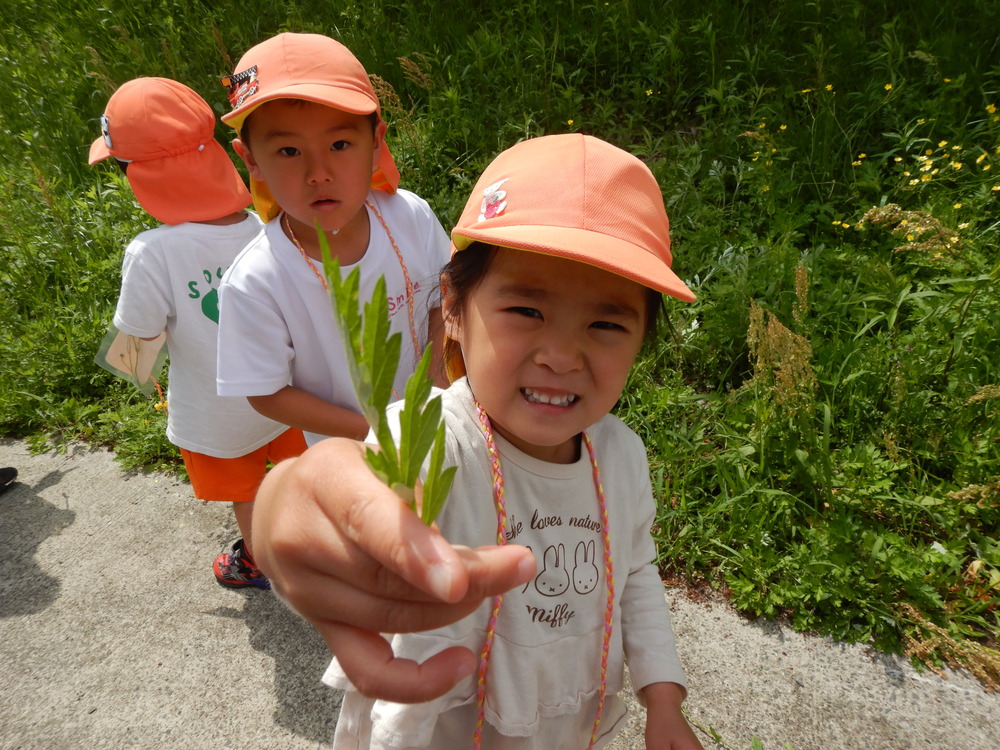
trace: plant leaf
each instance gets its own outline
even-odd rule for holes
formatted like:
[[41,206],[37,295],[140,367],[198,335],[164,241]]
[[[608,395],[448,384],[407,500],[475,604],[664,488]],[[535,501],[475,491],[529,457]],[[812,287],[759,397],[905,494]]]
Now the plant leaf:
[[391,332],[385,279],[381,276],[376,282],[371,300],[365,303],[363,316],[359,305],[360,271],[354,267],[346,278],[342,277],[338,260],[332,256],[327,239],[317,223],[317,229],[332,307],[342,331],[351,379],[363,414],[370,424],[379,447],[378,451],[367,448],[365,459],[373,473],[413,509],[420,471],[430,451],[431,456],[420,516],[425,523],[432,523],[446,499],[454,477],[455,467],[443,468],[445,434],[440,396],[429,400],[432,385],[429,375],[431,352],[426,350],[406,384],[403,407],[399,411],[399,434],[398,449],[386,417],[386,409],[391,398],[401,353],[401,334]]

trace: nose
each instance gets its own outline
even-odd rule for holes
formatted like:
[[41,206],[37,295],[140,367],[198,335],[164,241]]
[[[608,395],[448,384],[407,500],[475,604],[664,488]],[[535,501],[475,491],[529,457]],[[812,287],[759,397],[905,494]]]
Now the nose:
[[535,362],[558,374],[570,373],[578,370],[583,367],[585,359],[584,351],[576,336],[567,332],[552,329],[543,335],[537,343],[535,354]]
[[333,177],[332,171],[327,164],[325,159],[318,157],[310,157],[306,166],[306,179],[307,183],[313,185],[332,181]]

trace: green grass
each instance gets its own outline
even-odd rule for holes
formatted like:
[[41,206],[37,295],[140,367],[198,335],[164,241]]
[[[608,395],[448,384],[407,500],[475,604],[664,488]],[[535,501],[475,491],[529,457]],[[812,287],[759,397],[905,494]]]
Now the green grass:
[[149,223],[112,167],[85,164],[99,115],[113,87],[139,74],[174,77],[196,88],[221,113],[228,107],[218,77],[233,68],[243,49],[280,30],[317,31],[344,40],[378,79],[404,184],[430,200],[446,226],[455,220],[479,171],[498,151],[527,136],[574,131],[596,134],[641,156],[660,180],[671,219],[677,270],[700,295],[694,305],[668,304],[669,325],[637,366],[618,411],[647,441],[661,502],[657,530],[663,573],[722,590],[748,614],[787,618],[795,627],[908,654],[932,667],[951,663],[970,669],[990,688],[1000,685],[998,592],[1000,588],[1000,282],[1000,70],[1000,9],[994,1],[840,2],[574,2],[448,3],[446,14],[430,2],[294,2],[166,0],[135,4],[7,0],[0,12],[0,434],[28,438],[40,449],[78,438],[112,445],[128,466],[178,467],[158,411],[91,362],[114,310],[122,247]]

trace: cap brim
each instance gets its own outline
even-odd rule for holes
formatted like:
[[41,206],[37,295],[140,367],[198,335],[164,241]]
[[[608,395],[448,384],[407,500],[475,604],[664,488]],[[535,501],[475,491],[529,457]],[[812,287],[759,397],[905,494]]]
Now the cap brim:
[[487,232],[468,228],[453,232],[452,240],[453,252],[464,250],[474,241],[556,256],[588,264],[687,302],[695,302],[696,296],[666,264],[647,250],[623,239],[582,229],[547,226],[508,226],[491,228]]
[[110,157],[111,154],[103,136],[101,136],[92,143],[89,153],[88,162],[91,165]]
[[301,83],[287,86],[259,97],[253,97],[242,105],[221,117],[222,121],[237,131],[241,129],[246,117],[262,104],[279,99],[297,99],[313,102],[351,113],[365,115],[378,111],[378,106],[367,93],[333,86],[327,84]]

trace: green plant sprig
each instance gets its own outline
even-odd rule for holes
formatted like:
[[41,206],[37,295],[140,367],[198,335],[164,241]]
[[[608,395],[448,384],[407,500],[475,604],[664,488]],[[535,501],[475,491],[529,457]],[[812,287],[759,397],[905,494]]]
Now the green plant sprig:
[[367,449],[365,459],[372,471],[416,512],[419,471],[430,453],[427,475],[423,483],[419,513],[423,523],[431,524],[443,506],[451,487],[456,467],[444,467],[445,430],[440,396],[430,397],[432,382],[429,375],[431,355],[429,347],[407,381],[404,393],[405,404],[399,412],[400,439],[398,447],[393,439],[386,414],[401,353],[401,334],[391,333],[385,279],[381,276],[376,283],[371,300],[365,303],[362,315],[359,299],[360,275],[358,267],[342,278],[338,260],[332,256],[325,234],[316,226],[333,309],[343,334],[350,374],[363,414],[373,429],[380,450]]

